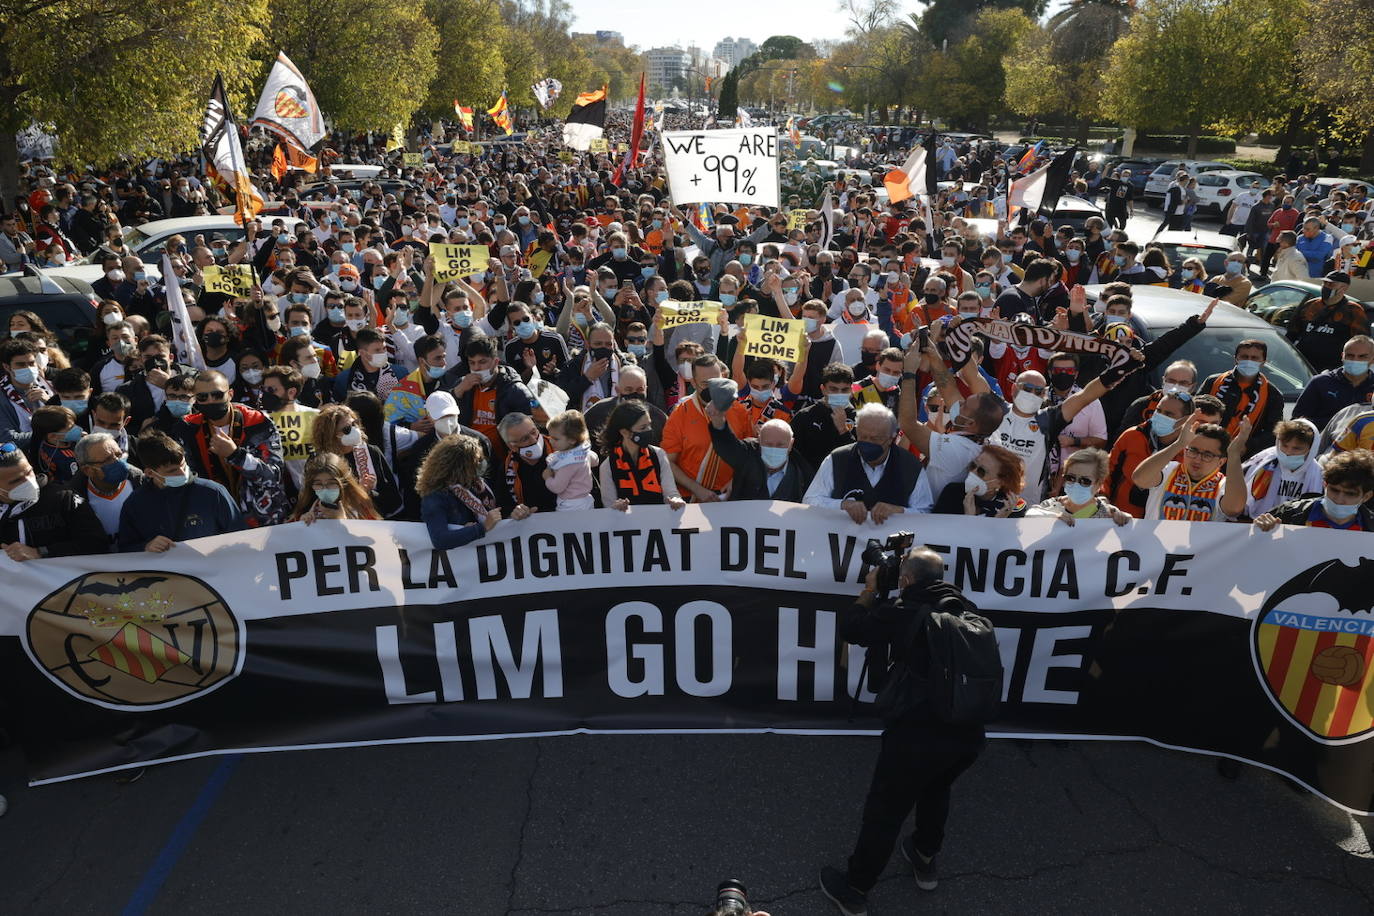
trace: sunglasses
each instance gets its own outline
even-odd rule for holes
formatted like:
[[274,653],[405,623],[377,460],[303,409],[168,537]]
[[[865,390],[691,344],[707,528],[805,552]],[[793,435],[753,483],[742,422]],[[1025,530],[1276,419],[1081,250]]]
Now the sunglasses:
[[1037,395],[1043,395],[1047,390],[1045,386],[1037,386],[1026,384],[1022,384],[1018,386],[1021,390]]
[[975,462],[970,464],[968,470],[981,479],[986,480],[991,476],[995,476],[996,473],[978,465]]
[[1096,481],[1090,476],[1078,476],[1066,474],[1063,479],[1065,484],[1076,483],[1082,486],[1092,487]]
[[226,400],[228,396],[228,391],[215,391],[209,392],[196,393],[194,397],[195,403],[206,403]]

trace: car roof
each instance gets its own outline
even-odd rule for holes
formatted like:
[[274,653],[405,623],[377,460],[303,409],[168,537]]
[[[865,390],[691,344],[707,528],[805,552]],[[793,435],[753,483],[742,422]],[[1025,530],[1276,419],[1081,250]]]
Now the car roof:
[[151,221],[137,226],[139,231],[149,237],[170,234],[193,232],[236,225],[232,215],[215,215],[213,216],[202,216],[171,218]]
[[[1175,327],[1205,309],[1210,300],[1201,295],[1171,288],[1142,285],[1132,287],[1132,315],[1150,329]],[[1247,327],[1274,329],[1272,324],[1244,309],[1224,302],[1219,302],[1208,323],[1217,327]],[[1089,285],[1084,287],[1090,300],[1095,301],[1104,285]]]
[[45,273],[41,277],[30,274],[13,274],[0,277],[0,299],[14,298],[20,296],[28,297],[50,295],[76,295],[87,297],[92,296],[92,286],[84,281],[70,277],[49,275]]
[[1236,249],[1237,242],[1234,238],[1221,233],[1202,230],[1172,230],[1159,233],[1149,241],[1163,245],[1225,248],[1228,252]]
[[1247,170],[1231,169],[1222,169],[1220,170],[1212,170],[1209,174],[1215,177],[1230,177],[1249,176],[1263,179],[1265,177],[1260,173]]

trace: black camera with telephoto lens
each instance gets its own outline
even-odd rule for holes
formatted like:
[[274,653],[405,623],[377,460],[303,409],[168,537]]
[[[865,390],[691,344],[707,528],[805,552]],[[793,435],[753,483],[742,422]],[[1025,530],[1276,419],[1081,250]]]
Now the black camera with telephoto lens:
[[867,566],[878,570],[877,591],[884,595],[896,588],[902,558],[914,543],[914,534],[906,531],[899,531],[889,536],[885,542],[870,538],[861,556],[863,563]]

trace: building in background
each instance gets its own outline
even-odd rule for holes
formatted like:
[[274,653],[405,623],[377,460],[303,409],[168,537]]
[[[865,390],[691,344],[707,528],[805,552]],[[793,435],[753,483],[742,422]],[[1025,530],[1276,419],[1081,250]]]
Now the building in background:
[[724,61],[732,68],[751,55],[757,50],[757,45],[749,39],[743,37],[737,38],[726,37],[716,44],[712,55]]
[[647,63],[647,80],[650,85],[657,86],[661,90],[670,90],[681,81],[685,81],[690,63],[688,52],[680,48],[670,47],[666,48],[653,48],[644,53]]

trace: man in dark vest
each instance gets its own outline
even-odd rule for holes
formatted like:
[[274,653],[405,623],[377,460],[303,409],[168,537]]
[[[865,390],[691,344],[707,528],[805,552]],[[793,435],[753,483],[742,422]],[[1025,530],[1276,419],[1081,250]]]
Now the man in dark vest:
[[934,500],[919,461],[907,450],[894,446],[898,431],[898,422],[893,412],[883,405],[874,403],[861,406],[856,415],[855,442],[836,449],[823,460],[804,498],[806,504],[843,510],[859,525],[870,515],[875,524],[881,525],[894,515],[908,512],[929,513]]

